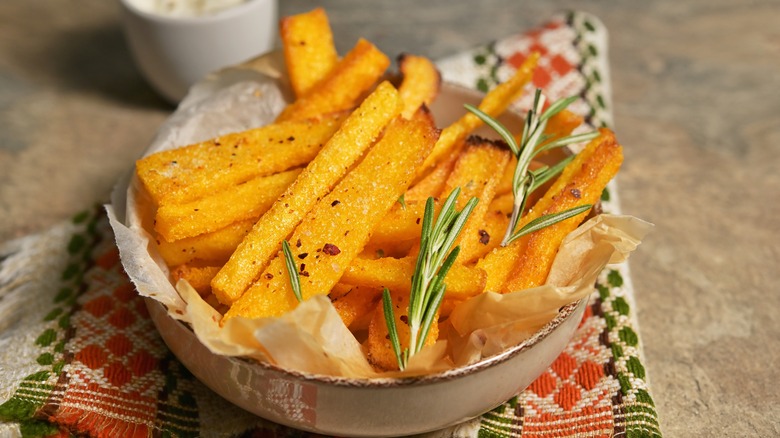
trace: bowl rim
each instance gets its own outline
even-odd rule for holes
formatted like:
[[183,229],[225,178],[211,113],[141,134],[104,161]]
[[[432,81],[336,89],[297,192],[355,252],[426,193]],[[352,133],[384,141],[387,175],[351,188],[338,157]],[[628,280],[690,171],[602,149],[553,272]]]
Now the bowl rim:
[[276,0],[244,0],[240,3],[211,14],[188,16],[174,16],[161,13],[157,13],[145,10],[137,6],[133,0],[119,0],[120,4],[131,13],[144,19],[153,22],[168,25],[186,27],[217,23],[221,21],[226,21],[235,18],[239,18],[249,10],[254,9],[260,3],[269,3],[276,10]]
[[[442,371],[428,374],[396,377],[390,376],[367,378],[346,377],[312,373],[295,370],[286,369],[272,363],[239,356],[228,356],[211,353],[230,361],[241,361],[245,366],[256,367],[284,375],[292,379],[340,387],[373,389],[394,387],[421,386],[443,383],[447,381],[478,373],[483,370],[505,362],[537,345],[549,336],[564,322],[576,315],[578,307],[588,305],[589,297],[584,298],[561,307],[555,317],[535,332],[528,338],[518,344],[476,362]],[[196,335],[189,324],[171,317],[166,310],[164,317],[170,318],[187,330],[197,339]],[[151,303],[156,304],[165,308],[163,304],[147,297],[147,305]],[[153,320],[156,327],[157,322]]]

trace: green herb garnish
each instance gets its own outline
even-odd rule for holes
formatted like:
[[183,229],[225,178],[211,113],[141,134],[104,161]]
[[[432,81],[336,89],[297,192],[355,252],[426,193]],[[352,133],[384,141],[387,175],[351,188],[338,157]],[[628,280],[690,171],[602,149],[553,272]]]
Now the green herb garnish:
[[528,169],[534,157],[541,152],[597,138],[598,132],[592,132],[564,137],[542,145],[547,138],[543,133],[549,119],[575,101],[577,97],[564,98],[553,103],[543,112],[545,100],[540,89],[536,89],[533,106],[528,112],[519,145],[509,130],[494,118],[473,106],[466,104],[465,107],[498,133],[505,141],[518,160],[513,177],[513,186],[514,204],[509,224],[500,246],[506,246],[521,236],[572,217],[589,209],[591,205],[587,204],[553,214],[545,215],[516,230],[521,215],[525,208],[526,200],[531,192],[562,171],[571,158],[552,167],[545,167],[532,171]]
[[395,322],[390,294],[386,288],[383,292],[383,308],[390,338],[400,369],[403,370],[411,357],[422,349],[434,318],[441,304],[446,287],[444,279],[459,253],[461,247],[457,246],[450,251],[472,211],[478,202],[477,198],[470,199],[460,212],[456,210],[455,204],[461,190],[457,187],[448,197],[442,207],[438,216],[434,222],[434,197],[428,198],[422,224],[420,248],[411,285],[408,312],[408,323],[410,330],[409,344],[402,351]]
[[282,248],[285,258],[285,262],[292,290],[299,303],[303,301],[300,283],[300,279],[293,255],[287,240],[282,240]]

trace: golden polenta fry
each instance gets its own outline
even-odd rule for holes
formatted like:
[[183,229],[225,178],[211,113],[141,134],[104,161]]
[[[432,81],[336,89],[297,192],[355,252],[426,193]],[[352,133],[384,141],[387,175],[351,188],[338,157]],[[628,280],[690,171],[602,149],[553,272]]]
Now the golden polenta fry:
[[426,175],[412,186],[405,194],[405,198],[407,202],[418,201],[425,202],[428,197],[432,196],[436,197],[441,195],[443,189],[447,179],[453,168],[458,158],[459,152],[462,148],[458,147],[457,152],[453,151],[447,158],[441,161]]
[[229,305],[238,299],[268,264],[271,259],[280,249],[282,240],[286,239],[317,201],[323,197],[377,139],[390,121],[400,114],[402,105],[397,90],[387,82],[383,82],[349,117],[294,182],[259,220],[211,284],[213,292],[222,303]]
[[[422,220],[425,209],[425,202],[421,201],[404,201],[403,205],[396,203],[387,214],[373,230],[369,241],[372,246],[380,246],[384,244],[409,240],[414,239],[419,239],[421,232]],[[437,202],[436,211],[440,207],[440,203]]]
[[[598,196],[590,202],[582,197],[576,205],[569,201],[576,191],[560,197],[568,185],[579,178],[580,183],[590,175],[591,183],[596,184],[595,177],[591,174],[594,163],[601,159],[593,156],[601,143],[606,143],[616,145],[619,152],[619,146],[614,141],[614,135],[603,129],[600,136],[589,143],[562,172],[558,178],[548,190],[520,220],[517,225],[518,230],[529,222],[546,214],[558,212],[574,206],[597,202]],[[529,236],[525,236],[503,247],[496,248],[478,261],[477,267],[484,269],[487,274],[486,290],[499,292],[503,290],[504,286],[527,247]],[[598,184],[606,184],[611,176],[604,181],[604,177],[612,171],[608,171],[598,179]],[[586,190],[589,194],[594,190],[598,190],[599,197],[603,188]],[[601,153],[611,150],[609,147],[601,150]],[[617,162],[618,168],[622,159],[622,154]],[[605,169],[613,168],[617,171],[613,164]],[[582,188],[572,187],[572,189],[582,190]],[[541,259],[538,263],[545,263]]]
[[277,123],[246,131],[226,135],[207,141],[180,148],[159,152],[136,161],[136,173],[142,185],[157,205],[188,202],[220,191],[258,176],[269,175],[304,165],[314,158],[325,143],[340,126],[345,118],[344,114],[326,116],[321,120],[305,120]]
[[[412,119],[397,118],[388,126],[384,135],[357,166],[326,196],[319,201],[290,236],[289,243],[299,269],[301,295],[304,300],[316,294],[327,294],[360,252],[368,240],[370,232],[407,188],[417,169],[437,138],[438,132],[429,113],[421,111]],[[279,316],[295,308],[297,301],[291,287],[284,256],[279,252],[259,278],[231,307],[224,320],[238,316],[253,318]]]
[[401,54],[398,59],[399,69],[402,75],[402,81],[398,88],[402,99],[404,103],[404,109],[402,113],[403,117],[410,117],[423,105],[430,106],[438,94],[441,86],[441,75],[434,63],[428,58],[420,56],[408,54]]
[[219,230],[233,223],[257,218],[267,211],[270,207],[298,176],[303,169],[299,168],[273,175],[258,177],[209,196],[183,204],[167,204],[160,206],[156,213],[155,229],[165,240],[170,242]]
[[174,266],[197,261],[214,265],[223,265],[252,228],[255,222],[254,218],[229,225],[222,229],[212,232],[171,242],[168,242],[161,238],[157,238],[158,250],[167,265]]
[[[383,309],[383,304],[380,300],[373,312],[373,316],[369,324],[368,337],[366,343],[368,360],[374,366],[383,370],[398,370],[398,364],[396,356],[390,340]],[[408,320],[409,290],[391,290],[390,294],[393,308],[393,313],[398,334],[400,345],[409,345],[410,331]],[[436,342],[439,332],[438,319],[434,317],[424,343],[425,347]]]
[[[392,290],[404,290],[409,291],[411,287],[411,278],[414,272],[417,257],[407,257],[399,259],[387,257],[372,260],[370,259],[356,258],[348,267],[341,278],[343,283],[375,288],[387,287]],[[487,275],[479,269],[458,264],[454,264],[448,273],[446,279],[446,289],[445,296],[463,299],[477,295],[483,291]]]
[[460,252],[456,263],[466,264],[474,260],[480,254],[480,249],[489,243],[490,237],[483,228],[484,217],[495,194],[496,187],[511,157],[511,152],[501,143],[488,140],[478,137],[472,136],[467,139],[467,147],[460,155],[444,186],[442,193],[449,193],[459,186],[462,191],[455,208],[462,209],[473,196],[480,200],[474,209],[460,234],[456,244],[460,245]]
[[326,12],[323,8],[319,7],[308,12],[285,17],[280,20],[280,34],[287,71],[291,86],[296,96],[300,97],[329,74],[338,63],[338,55],[333,40],[333,36]]
[[349,327],[357,320],[367,313],[372,312],[381,296],[382,290],[378,289],[359,286],[350,286],[349,291],[344,294],[332,299],[332,303],[345,325]]
[[[623,159],[622,150],[611,131],[601,129],[601,134],[586,147],[594,151],[586,160],[576,163],[577,170],[563,187],[553,197],[553,202],[544,210],[543,214],[549,214],[558,212],[585,204],[596,204],[608,182],[617,174]],[[580,225],[589,212],[584,212],[578,215],[542,229],[528,235],[525,249],[515,265],[501,291],[506,292],[526,289],[544,284],[558,249],[566,236]]]
[[181,279],[185,280],[203,297],[209,295],[211,290],[210,281],[220,268],[219,266],[197,265],[184,264],[171,268],[171,275],[174,284]]
[[[525,86],[531,79],[539,57],[539,53],[533,52],[516,71],[510,79],[498,85],[487,93],[479,104],[478,108],[492,117],[496,117],[503,113],[519,96],[523,91]],[[421,169],[420,176],[424,175],[455,148],[459,146],[463,140],[483,123],[478,117],[470,112],[466,112],[460,119],[443,130],[439,140]]]
[[364,39],[360,39],[356,45],[332,70],[329,75],[315,85],[306,93],[287,106],[278,117],[277,121],[306,119],[318,117],[329,113],[348,110],[357,106],[362,98],[377,82],[385,72],[390,63],[390,59],[375,46]]

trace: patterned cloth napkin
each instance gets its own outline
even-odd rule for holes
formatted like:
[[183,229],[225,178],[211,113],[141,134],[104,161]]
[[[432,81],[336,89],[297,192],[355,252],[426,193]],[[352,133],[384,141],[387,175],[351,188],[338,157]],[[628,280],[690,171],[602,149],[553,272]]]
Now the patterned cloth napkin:
[[[158,335],[143,302],[123,272],[112,233],[102,209],[97,207],[43,233],[0,245],[0,435],[47,436],[84,435],[102,437],[137,436],[315,436],[267,422],[227,403],[195,379],[173,356]],[[486,414],[457,426],[425,435],[431,437],[638,437],[661,435],[646,376],[634,313],[633,293],[626,264],[606,268],[595,289],[582,322],[564,352],[529,388]],[[557,17],[541,27],[467,51],[438,63],[446,80],[485,91],[505,79],[535,50],[543,56],[532,82],[552,99],[573,95],[582,97],[571,108],[594,127],[611,126],[610,93],[606,53],[606,31],[594,16],[576,12]],[[604,193],[604,211],[619,212],[614,183]],[[520,100],[521,108],[530,102]]]

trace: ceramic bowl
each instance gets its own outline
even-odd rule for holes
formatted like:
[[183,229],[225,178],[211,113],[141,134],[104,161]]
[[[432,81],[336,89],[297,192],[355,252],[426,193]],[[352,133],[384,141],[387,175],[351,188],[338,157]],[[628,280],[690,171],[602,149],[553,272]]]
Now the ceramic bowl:
[[418,434],[448,427],[478,416],[505,402],[532,383],[564,349],[579,324],[587,303],[587,299],[565,306],[554,319],[526,341],[501,353],[471,365],[436,374],[412,378],[351,379],[303,373],[282,369],[273,365],[211,353],[186,325],[170,317],[159,302],[146,298],[149,312],[162,337],[177,358],[203,383],[228,401],[265,419],[294,428],[326,435],[372,437]]
[[132,55],[141,73],[157,92],[172,103],[178,103],[185,95],[190,87],[209,73],[226,66],[236,64],[272,50],[276,44],[278,29],[277,0],[248,0],[233,7],[210,15],[186,17],[174,17],[147,11],[139,6],[139,0],[120,0],[125,35]]
[[[252,413],[277,423],[320,434],[344,436],[380,436],[416,434],[451,426],[480,415],[501,404],[524,389],[546,370],[567,344],[580,322],[588,299],[564,306],[553,320],[524,342],[501,353],[471,365],[436,374],[412,378],[353,379],[301,373],[254,361],[214,354],[203,345],[187,325],[170,317],[159,302],[146,298],[150,315],[167,345],[183,364],[201,381],[226,400]],[[483,97],[479,92],[445,83],[438,98],[431,108],[438,125],[446,126],[465,114],[464,103],[478,104]],[[519,117],[509,113],[499,119],[515,129],[521,122]],[[478,134],[495,138],[494,132],[484,127]],[[265,61],[280,63],[266,56]]]

